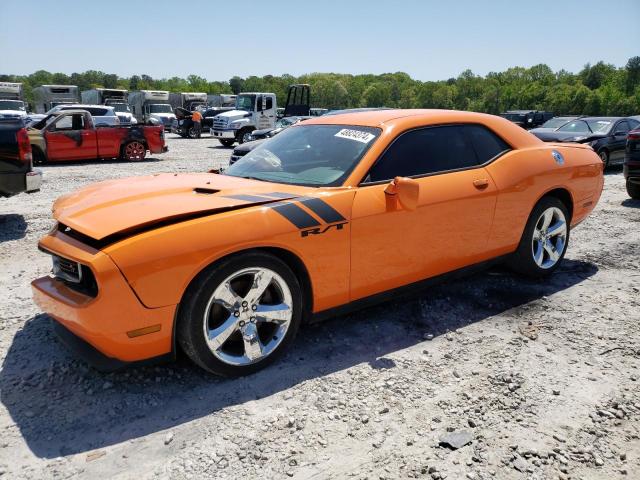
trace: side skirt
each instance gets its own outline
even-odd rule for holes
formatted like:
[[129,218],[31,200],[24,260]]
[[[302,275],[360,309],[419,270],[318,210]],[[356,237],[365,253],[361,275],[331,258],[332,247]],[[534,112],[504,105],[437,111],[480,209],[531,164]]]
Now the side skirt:
[[336,307],[312,314],[309,323],[316,323],[333,317],[347,314],[359,310],[392,300],[403,299],[415,297],[429,287],[448,281],[464,277],[487,269],[497,264],[503,263],[510,255],[504,255],[499,257],[436,276],[367,297]]

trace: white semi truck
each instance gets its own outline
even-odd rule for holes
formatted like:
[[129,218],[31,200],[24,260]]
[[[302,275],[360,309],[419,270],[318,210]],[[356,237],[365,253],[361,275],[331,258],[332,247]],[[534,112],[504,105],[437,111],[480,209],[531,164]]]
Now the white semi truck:
[[75,104],[80,103],[80,99],[78,87],[74,85],[43,85],[33,89],[33,93],[36,113],[41,114],[45,113],[55,106],[63,104]]
[[129,93],[128,102],[134,116],[139,123],[147,124],[156,121],[163,125],[166,130],[170,130],[172,124],[175,118],[176,118],[169,100],[169,91],[145,90],[133,91]]
[[26,117],[27,111],[26,105],[23,99],[23,88],[22,83],[6,82],[0,82],[0,119],[18,119]]
[[119,119],[121,124],[128,124],[137,123],[131,112],[128,102],[128,90],[122,89],[94,88],[90,90],[82,91],[81,94],[82,103],[84,104],[112,106],[113,107]]
[[207,93],[185,92],[179,93],[169,93],[169,102],[173,108],[183,108],[190,111],[194,111],[199,107],[207,104]]
[[[237,96],[234,110],[222,113],[213,118],[213,126],[210,131],[212,136],[217,139],[225,146],[232,146],[234,142],[243,143],[251,140],[251,131],[273,128],[277,119],[276,111],[277,111],[276,95],[272,93],[255,93],[241,93]],[[289,85],[287,96],[287,101],[285,107],[284,115],[309,116],[310,92],[310,85],[303,84]]]

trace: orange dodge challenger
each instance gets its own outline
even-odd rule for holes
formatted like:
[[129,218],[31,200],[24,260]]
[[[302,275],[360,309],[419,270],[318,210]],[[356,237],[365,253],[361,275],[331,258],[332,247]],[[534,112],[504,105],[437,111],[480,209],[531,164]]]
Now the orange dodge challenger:
[[39,249],[53,257],[53,274],[32,282],[35,302],[56,321],[56,329],[65,343],[101,369],[112,370],[129,363],[173,356],[180,347],[194,362],[209,371],[228,376],[248,374],[269,364],[292,342],[301,323],[385,298],[392,294],[498,261],[505,261],[515,270],[535,278],[549,275],[558,267],[566,251],[571,228],[581,222],[595,207],[603,188],[603,163],[591,148],[582,144],[546,144],[509,121],[496,116],[458,111],[392,109],[320,117],[289,128],[250,152],[222,174],[164,174],[101,182],[60,198],[52,207],[57,226],[39,242]]

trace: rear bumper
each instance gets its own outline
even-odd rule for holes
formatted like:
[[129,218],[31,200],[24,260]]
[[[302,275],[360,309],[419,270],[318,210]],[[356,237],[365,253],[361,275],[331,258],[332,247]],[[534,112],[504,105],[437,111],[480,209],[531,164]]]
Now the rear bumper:
[[7,173],[0,173],[0,194],[9,196],[24,192],[30,193],[39,191],[42,183],[42,172],[39,170],[34,170],[29,172]]
[[93,297],[74,289],[62,280],[49,276],[36,279],[32,283],[33,298],[36,304],[67,330],[97,351],[115,365],[152,359],[172,354],[173,348],[172,340],[175,305],[161,308],[147,308],[139,301],[118,268],[106,254],[86,246],[60,232],[56,232],[43,238],[39,244],[42,249],[88,266],[95,277],[99,292]]
[[640,183],[640,161],[625,161],[623,168],[623,172],[624,178],[629,179],[635,182]]

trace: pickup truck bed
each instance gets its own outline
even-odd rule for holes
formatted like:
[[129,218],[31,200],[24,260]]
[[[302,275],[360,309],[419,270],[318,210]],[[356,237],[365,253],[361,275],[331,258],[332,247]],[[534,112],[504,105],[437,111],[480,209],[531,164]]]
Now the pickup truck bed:
[[42,178],[41,172],[32,168],[32,153],[27,133],[23,126],[22,120],[11,120],[7,121],[0,121],[0,196],[5,197],[24,192],[34,192],[40,189]]

